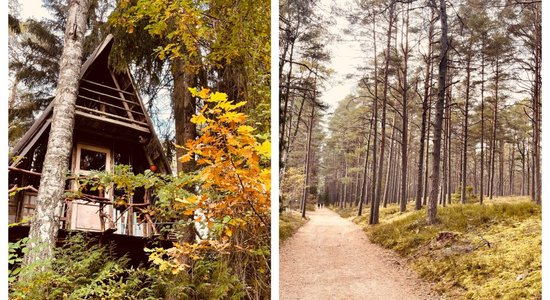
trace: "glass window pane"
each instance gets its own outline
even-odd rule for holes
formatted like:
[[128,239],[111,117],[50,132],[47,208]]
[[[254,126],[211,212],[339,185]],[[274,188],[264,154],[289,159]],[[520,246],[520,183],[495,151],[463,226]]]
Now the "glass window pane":
[[99,152],[91,150],[85,149],[81,149],[80,164],[80,170],[94,170],[103,171],[105,170],[106,160],[107,154],[103,152]]

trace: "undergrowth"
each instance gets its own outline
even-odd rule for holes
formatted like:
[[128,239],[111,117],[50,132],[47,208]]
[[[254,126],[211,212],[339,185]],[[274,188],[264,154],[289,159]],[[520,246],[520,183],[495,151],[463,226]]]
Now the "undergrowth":
[[54,258],[51,262],[51,267],[45,271],[27,270],[31,276],[22,280],[16,280],[10,283],[9,290],[9,299],[130,299],[161,300],[190,299],[242,299],[246,295],[244,286],[225,261],[218,259],[193,261],[192,272],[181,272],[177,274],[159,271],[159,268],[142,266],[135,268],[130,266],[129,260],[125,257],[119,258],[113,255],[112,246],[99,246],[96,241],[90,241],[84,234],[78,234],[69,238],[63,247],[56,248]]
[[280,244],[292,236],[301,226],[307,223],[307,219],[302,218],[300,213],[293,211],[289,211],[283,212],[279,215],[279,230]]
[[398,206],[393,205],[380,209],[380,225],[368,226],[368,210],[360,217],[354,218],[354,222],[363,225],[371,241],[393,250],[410,259],[412,267],[424,278],[435,283],[437,291],[453,298],[472,299],[541,299],[541,208],[526,198],[496,198],[484,205],[474,204],[453,204],[446,207],[438,207],[437,225],[427,226],[425,222],[426,210],[414,211],[410,207],[406,213],[400,213]]

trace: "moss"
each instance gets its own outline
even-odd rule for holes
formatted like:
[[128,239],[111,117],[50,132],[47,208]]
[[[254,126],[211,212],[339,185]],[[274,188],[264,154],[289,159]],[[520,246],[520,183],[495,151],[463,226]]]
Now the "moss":
[[279,232],[280,244],[292,236],[301,226],[305,224],[308,220],[302,218],[300,213],[293,211],[288,212],[284,212],[280,214],[279,219]]
[[353,220],[364,227],[371,241],[393,250],[410,259],[413,269],[426,279],[436,283],[436,290],[451,298],[474,299],[541,299],[541,208],[525,198],[497,198],[485,205],[473,204],[456,204],[438,208],[438,224],[430,226],[425,225],[425,210],[399,213],[397,205],[380,209],[380,225],[368,226],[368,217],[358,217]]
[[340,208],[337,206],[330,206],[329,208],[340,215],[340,216],[344,218],[348,218],[357,216],[358,212],[358,208],[356,207],[350,207]]

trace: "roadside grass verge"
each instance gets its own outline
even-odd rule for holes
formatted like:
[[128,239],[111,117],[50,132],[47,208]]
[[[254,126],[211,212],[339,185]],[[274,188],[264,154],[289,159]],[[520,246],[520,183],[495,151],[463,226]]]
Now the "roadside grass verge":
[[[446,207],[438,207],[438,223],[428,227],[425,222],[426,209],[415,211],[410,205],[405,213],[400,213],[397,204],[380,209],[380,225],[368,226],[369,214],[368,208],[361,217],[356,217],[352,220],[363,227],[372,242],[395,251],[409,260],[413,269],[427,280],[436,283],[436,289],[441,293],[454,299],[542,299],[541,262],[542,243],[541,238],[541,207],[522,197],[505,197],[492,200],[483,205],[475,204],[453,204]],[[344,215],[354,213],[343,211]]]
[[279,216],[279,236],[280,240],[279,243],[282,244],[286,240],[292,236],[299,228],[305,224],[308,220],[302,218],[300,213],[295,211],[288,211],[282,212]]

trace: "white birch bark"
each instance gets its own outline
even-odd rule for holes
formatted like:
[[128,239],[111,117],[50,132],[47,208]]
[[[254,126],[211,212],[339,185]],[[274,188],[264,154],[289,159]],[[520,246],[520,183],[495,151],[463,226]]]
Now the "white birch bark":
[[64,46],[60,62],[60,71],[54,103],[53,118],[50,131],[37,200],[35,213],[32,220],[29,234],[28,251],[23,262],[27,265],[41,261],[46,261],[52,257],[59,228],[59,219],[62,206],[69,160],[71,154],[74,122],[75,105],[78,92],[80,73],[82,62],[83,40],[87,25],[87,18],[91,0],[69,0],[69,12],[65,31]]

